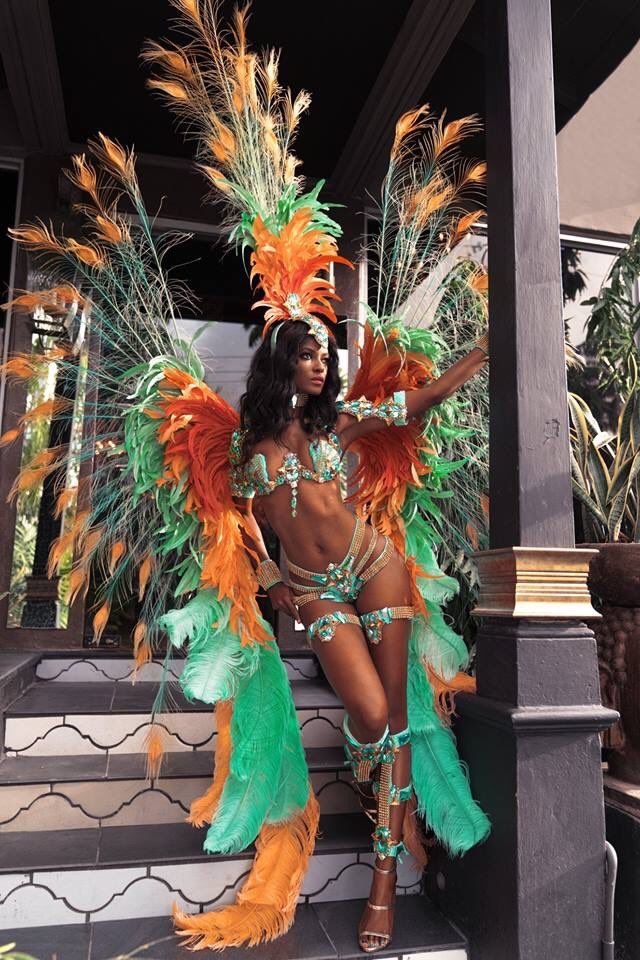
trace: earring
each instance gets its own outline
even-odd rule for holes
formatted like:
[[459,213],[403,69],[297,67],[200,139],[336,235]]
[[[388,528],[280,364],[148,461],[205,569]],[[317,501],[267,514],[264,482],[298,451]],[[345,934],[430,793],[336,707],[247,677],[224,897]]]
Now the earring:
[[294,409],[296,407],[298,399],[298,397],[297,393],[294,393],[291,398],[290,403],[290,404]]

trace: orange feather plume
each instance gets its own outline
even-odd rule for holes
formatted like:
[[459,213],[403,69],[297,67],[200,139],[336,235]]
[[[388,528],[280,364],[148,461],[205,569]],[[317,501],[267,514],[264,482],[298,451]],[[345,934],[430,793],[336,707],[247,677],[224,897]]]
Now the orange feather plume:
[[[380,432],[359,438],[353,445],[354,450],[362,456],[352,479],[357,489],[347,500],[354,503],[359,513],[369,516],[376,527],[404,549],[404,534],[400,513],[406,494],[407,485],[417,483],[431,468],[419,460],[422,451],[434,452],[424,436],[422,423],[416,422],[402,427],[395,426],[384,430],[384,442],[380,438]],[[392,333],[385,344],[381,338],[375,336],[367,324],[360,352],[360,366],[346,399],[364,397],[377,402],[397,390],[417,389],[434,378],[433,364],[422,354],[413,354],[398,347]]]
[[455,697],[457,693],[476,693],[476,681],[474,677],[460,671],[450,680],[445,679],[433,669],[431,665],[424,661],[424,665],[434,698],[434,704],[436,711],[443,722],[448,724],[455,713]]
[[[355,491],[346,500],[354,504],[358,514],[369,518],[379,532],[389,537],[401,554],[405,555],[405,531],[401,513],[408,485],[416,485],[432,468],[420,460],[420,453],[436,453],[423,433],[423,425],[417,420],[404,426],[395,426],[361,437],[352,444],[352,449],[361,456],[353,477]],[[365,396],[368,400],[378,401],[398,390],[412,390],[423,386],[435,378],[433,364],[424,354],[407,351],[399,345],[391,330],[385,342],[366,325],[364,335],[364,342],[360,349],[360,366],[347,396],[348,400]],[[428,573],[411,557],[404,557],[410,577],[412,602],[417,615],[429,616],[417,580],[439,577]]]
[[11,237],[25,246],[33,250],[40,250],[61,253],[64,249],[61,243],[55,236],[51,227],[47,228],[41,220],[36,224],[29,224],[9,229],[8,232]]
[[264,336],[273,322],[290,317],[290,311],[286,303],[287,297],[293,293],[297,294],[302,312],[322,316],[335,323],[337,319],[331,300],[340,300],[331,281],[318,275],[319,271],[327,270],[332,263],[340,263],[353,268],[354,264],[339,255],[336,240],[319,229],[310,229],[314,211],[307,207],[300,207],[279,235],[271,232],[259,216],[254,220],[253,231],[256,247],[251,256],[251,281],[258,277],[257,286],[265,294],[261,300],[253,304],[253,308],[266,306]]
[[242,538],[243,520],[233,501],[228,482],[228,450],[232,432],[239,424],[238,413],[215,392],[186,373],[166,367],[160,391],[163,420],[157,436],[164,447],[165,482],[183,482],[186,495],[185,510],[196,514],[203,525],[203,565],[201,581],[204,586],[216,586],[220,597],[231,599],[230,627],[240,635],[242,643],[268,642],[270,635],[260,621],[255,599],[257,580]]
[[173,915],[177,934],[185,938],[185,944],[195,949],[220,949],[233,946],[254,946],[261,942],[268,942],[284,934],[292,926],[297,902],[310,857],[313,852],[319,819],[319,805],[312,791],[303,811],[280,825],[264,825],[256,841],[256,855],[249,875],[238,895],[236,904],[206,913],[188,916],[174,905]]
[[218,701],[215,708],[215,713],[217,733],[215,751],[215,764],[214,775],[212,783],[203,796],[192,801],[187,822],[198,828],[212,822],[225,784],[229,773],[231,756],[231,723],[233,711],[233,700]]
[[107,624],[110,612],[111,606],[109,601],[105,601],[97,611],[93,618],[94,641],[97,646]]

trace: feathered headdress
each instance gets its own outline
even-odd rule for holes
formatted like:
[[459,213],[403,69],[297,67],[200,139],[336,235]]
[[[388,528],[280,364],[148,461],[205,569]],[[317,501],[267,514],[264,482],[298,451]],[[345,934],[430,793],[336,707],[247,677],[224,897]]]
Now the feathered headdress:
[[324,182],[319,180],[313,190],[302,194],[302,182],[295,172],[300,162],[291,151],[301,116],[310,106],[311,96],[303,90],[295,98],[278,83],[278,53],[272,48],[259,55],[249,50],[246,39],[247,7],[235,11],[232,28],[224,32],[217,21],[215,4],[203,4],[193,0],[170,0],[181,15],[180,24],[191,40],[180,47],[149,42],[143,55],[158,72],[148,85],[161,93],[196,138],[199,166],[211,185],[211,198],[221,207],[230,231],[230,240],[241,252],[250,249],[250,282],[263,293],[253,308],[266,307],[263,337],[271,330],[273,348],[280,324],[289,320],[303,320],[321,345],[327,346],[329,331],[326,321],[337,322],[332,301],[340,300],[328,272],[334,263],[354,265],[338,254],[337,238],[342,230],[327,212],[333,205],[317,199]]

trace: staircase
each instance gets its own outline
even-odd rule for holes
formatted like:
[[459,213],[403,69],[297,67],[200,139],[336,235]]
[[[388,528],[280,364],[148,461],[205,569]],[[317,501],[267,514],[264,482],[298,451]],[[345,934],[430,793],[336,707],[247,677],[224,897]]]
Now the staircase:
[[[253,850],[231,855],[207,855],[201,850],[206,829],[196,830],[184,821],[191,801],[210,785],[215,744],[215,717],[211,708],[186,702],[176,686],[177,712],[164,715],[167,751],[160,776],[151,782],[145,779],[144,739],[161,664],[147,664],[132,685],[130,656],[47,654],[28,656],[0,655],[0,707],[4,716],[4,754],[0,764],[0,945],[10,942],[41,960],[56,955],[58,960],[103,960],[154,943],[135,956],[166,960],[192,955],[172,933],[170,916],[173,902],[190,914],[232,902],[251,865]],[[369,822],[361,813],[344,759],[340,702],[318,673],[315,658],[308,652],[283,653],[294,696],[313,785],[321,806],[320,834],[301,894],[294,927],[284,938],[249,951],[226,950],[226,960],[274,958],[328,960],[359,955],[355,933],[363,899],[368,895],[373,858]],[[418,960],[466,960],[466,939],[422,896],[421,881],[408,856],[399,866],[395,932],[391,946],[377,956]],[[182,661],[172,661],[171,672],[177,680]]]

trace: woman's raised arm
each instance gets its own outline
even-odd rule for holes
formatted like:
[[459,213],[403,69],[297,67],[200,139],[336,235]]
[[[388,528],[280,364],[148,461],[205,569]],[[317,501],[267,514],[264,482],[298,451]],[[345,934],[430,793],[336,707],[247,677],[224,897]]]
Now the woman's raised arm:
[[340,405],[345,412],[340,412],[336,426],[336,432],[340,434],[343,450],[358,438],[381,429],[392,423],[400,425],[415,417],[423,416],[430,408],[444,401],[480,370],[488,362],[487,339],[486,334],[477,341],[478,345],[454,363],[438,378],[424,387],[395,394],[394,397],[377,404],[360,401],[347,402]]

